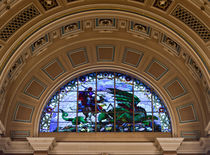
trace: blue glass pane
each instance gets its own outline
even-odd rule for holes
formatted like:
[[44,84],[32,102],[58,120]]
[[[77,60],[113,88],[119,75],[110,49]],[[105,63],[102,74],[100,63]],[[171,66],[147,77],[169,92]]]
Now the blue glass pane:
[[61,102],[59,103],[59,107],[60,111],[63,110],[66,112],[76,112],[77,110],[77,102],[75,101],[76,102],[72,102],[68,101],[70,102]]
[[142,81],[135,79],[134,80],[134,91],[139,91],[147,93],[145,92],[151,92],[150,87],[149,87],[142,82]]
[[70,100],[70,102],[74,101],[77,102],[77,92],[71,92],[73,91],[66,93],[65,96],[64,96],[58,101],[63,102],[69,102]]
[[114,73],[108,72],[99,72],[101,73],[97,73],[97,91],[108,91],[109,87],[110,88],[114,89]]
[[90,73],[92,74],[89,74],[79,77],[78,83],[79,89],[79,91],[90,91],[90,90],[95,92],[96,88],[96,74],[94,73]]

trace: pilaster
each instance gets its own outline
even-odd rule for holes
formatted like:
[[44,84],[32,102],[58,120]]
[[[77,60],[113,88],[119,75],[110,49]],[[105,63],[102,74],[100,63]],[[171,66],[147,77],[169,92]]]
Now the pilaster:
[[34,155],[48,155],[48,153],[53,147],[55,142],[55,138],[53,137],[48,137],[50,138],[44,137],[27,137],[27,139],[29,143],[32,147],[34,151]]
[[177,151],[181,144],[184,139],[185,138],[156,138],[156,143],[163,154],[164,155],[176,155],[177,153]]

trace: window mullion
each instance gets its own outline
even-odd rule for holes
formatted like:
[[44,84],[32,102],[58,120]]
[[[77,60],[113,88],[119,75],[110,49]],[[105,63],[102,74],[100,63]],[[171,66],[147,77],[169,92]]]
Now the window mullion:
[[96,73],[96,82],[95,95],[95,132],[97,132],[97,71]]

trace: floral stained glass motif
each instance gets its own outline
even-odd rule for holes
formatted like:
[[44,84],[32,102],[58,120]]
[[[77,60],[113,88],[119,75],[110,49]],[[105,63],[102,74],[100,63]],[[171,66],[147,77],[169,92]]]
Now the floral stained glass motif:
[[69,82],[63,86],[53,95],[43,111],[40,122],[40,132],[171,132],[171,125],[169,115],[167,109],[162,100],[153,89],[141,81],[121,73],[111,72],[96,72],[81,76]]

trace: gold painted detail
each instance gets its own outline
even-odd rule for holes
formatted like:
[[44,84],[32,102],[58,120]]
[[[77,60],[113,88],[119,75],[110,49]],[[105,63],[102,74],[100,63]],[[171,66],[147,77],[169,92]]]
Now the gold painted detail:
[[31,45],[31,50],[34,55],[35,51],[37,51],[37,50],[42,48],[43,46],[44,48],[44,44],[45,46],[48,42],[49,44],[49,35],[47,34],[41,37],[37,40]]
[[194,71],[197,76],[201,79],[203,75],[201,70],[196,63],[192,58],[189,58],[188,65],[191,69],[193,71]]
[[9,80],[15,73],[23,64],[23,58],[21,57],[18,58],[20,59],[17,59],[15,63],[14,63],[10,69],[8,75]]
[[171,14],[172,15],[187,25],[200,36],[203,41],[206,42],[210,41],[210,31],[202,22],[186,9],[183,7],[179,5],[178,5]]
[[51,9],[57,6],[58,6],[58,4],[56,0],[39,0],[39,1],[43,7],[46,11]]
[[0,39],[4,41],[7,41],[18,29],[26,23],[28,22],[40,14],[40,12],[34,7],[36,6],[31,5],[30,6],[26,8],[13,18],[0,30]]
[[116,30],[117,28],[116,22],[117,22],[115,18],[108,18],[104,17],[106,18],[96,18],[95,21],[95,29],[97,29],[107,31],[112,30]]
[[172,0],[156,0],[153,6],[164,11],[168,11],[167,10],[171,4],[172,2]]
[[164,34],[162,37],[161,42],[162,44],[171,50],[178,56],[179,56],[181,50],[181,46],[175,41],[169,37]]
[[140,35],[143,36],[141,35],[149,37],[151,32],[151,28],[148,26],[144,24],[132,21],[130,21],[129,24],[129,32],[135,33],[133,34],[136,35]]
[[81,32],[82,29],[81,24],[83,22],[79,21],[76,21],[78,22],[73,22],[62,27],[61,28],[61,35],[72,34],[74,34],[78,32]]

